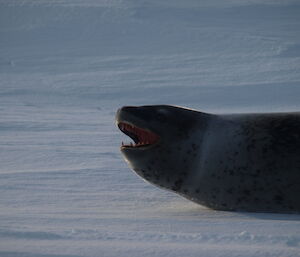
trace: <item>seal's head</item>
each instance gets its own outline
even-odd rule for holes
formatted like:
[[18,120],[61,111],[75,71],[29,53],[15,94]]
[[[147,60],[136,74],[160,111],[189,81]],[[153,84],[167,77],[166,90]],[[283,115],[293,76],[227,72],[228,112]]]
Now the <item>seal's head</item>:
[[126,160],[134,171],[143,178],[151,183],[164,188],[179,192],[184,192],[183,186],[189,171],[194,167],[196,158],[199,153],[199,149],[202,137],[201,129],[206,127],[208,115],[203,113],[188,109],[172,106],[160,105],[154,106],[145,106],[137,107],[127,106],[118,110],[116,117],[116,121],[117,125],[122,132],[131,137],[134,142],[129,144],[122,144],[121,150]]

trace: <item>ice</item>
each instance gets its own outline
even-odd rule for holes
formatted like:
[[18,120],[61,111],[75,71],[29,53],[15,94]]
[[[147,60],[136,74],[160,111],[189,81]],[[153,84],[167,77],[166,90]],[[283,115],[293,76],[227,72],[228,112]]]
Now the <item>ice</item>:
[[0,232],[0,257],[26,257],[155,256],[276,256],[300,256],[300,215],[222,212],[210,210],[146,183],[130,171],[118,150],[124,137],[115,126],[114,116],[117,109],[123,105],[174,104],[216,113],[243,112],[300,111],[300,5],[295,1],[268,0],[263,2],[255,0],[208,1],[88,0],[0,0]]

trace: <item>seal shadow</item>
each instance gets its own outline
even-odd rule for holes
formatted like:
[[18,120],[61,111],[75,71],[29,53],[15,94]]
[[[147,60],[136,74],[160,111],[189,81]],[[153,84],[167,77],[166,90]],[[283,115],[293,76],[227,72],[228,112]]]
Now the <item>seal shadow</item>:
[[223,218],[233,219],[231,218],[245,219],[243,218],[257,220],[292,221],[300,221],[300,214],[296,214],[274,213],[250,212],[231,211],[227,211],[217,210],[210,209],[204,206],[192,206],[188,205],[182,206],[178,205],[177,207],[176,205],[171,208],[164,209],[164,212],[172,216],[177,216],[193,218],[200,219],[204,219],[208,217],[215,219]]
[[248,217],[248,218],[266,220],[280,220],[285,221],[283,220],[290,221],[300,221],[300,214],[291,214],[273,213],[260,213],[242,212],[237,212],[241,215]]

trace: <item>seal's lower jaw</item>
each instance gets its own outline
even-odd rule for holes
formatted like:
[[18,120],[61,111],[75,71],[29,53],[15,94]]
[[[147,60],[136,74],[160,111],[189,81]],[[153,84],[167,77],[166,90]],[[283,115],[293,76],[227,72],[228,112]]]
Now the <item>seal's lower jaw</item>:
[[144,150],[149,148],[152,146],[156,145],[159,141],[159,136],[153,132],[147,129],[141,128],[129,123],[125,122],[119,122],[118,125],[119,129],[125,134],[129,136],[132,140],[133,139],[134,143],[126,144],[122,143],[121,150],[129,149]]

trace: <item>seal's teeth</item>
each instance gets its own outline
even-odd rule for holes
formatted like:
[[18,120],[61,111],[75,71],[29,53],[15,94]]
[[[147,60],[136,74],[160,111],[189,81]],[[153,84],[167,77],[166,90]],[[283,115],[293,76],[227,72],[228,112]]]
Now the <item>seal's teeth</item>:
[[122,146],[127,147],[146,146],[156,143],[158,140],[158,136],[153,133],[152,132],[142,128],[137,127],[131,124],[124,122],[120,122],[118,125],[121,131],[133,139],[134,142],[126,144],[125,145],[122,141]]

